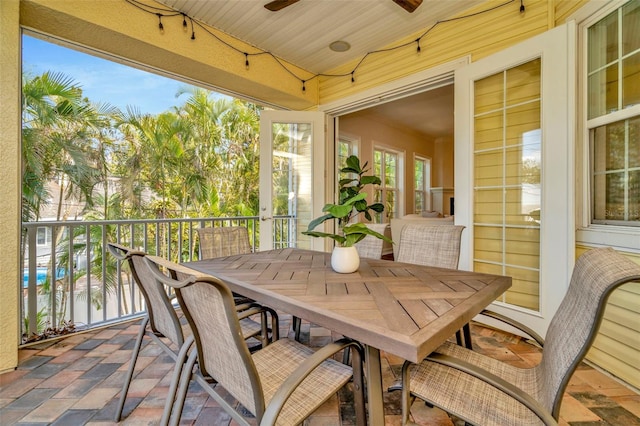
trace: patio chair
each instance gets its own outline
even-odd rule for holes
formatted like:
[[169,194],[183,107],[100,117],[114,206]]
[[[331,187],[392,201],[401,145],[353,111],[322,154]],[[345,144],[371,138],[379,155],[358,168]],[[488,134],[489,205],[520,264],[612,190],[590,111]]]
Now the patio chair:
[[460,225],[437,225],[407,224],[402,228],[399,243],[397,261],[421,265],[453,269],[457,269],[460,255],[460,250],[461,234],[465,227]]
[[576,262],[567,292],[549,326],[543,348],[541,362],[533,368],[519,368],[480,354],[451,343],[446,343],[419,364],[405,363],[402,370],[403,388],[403,425],[409,419],[410,393],[454,415],[468,423],[491,426],[526,425],[534,424],[557,425],[564,392],[571,376],[593,343],[601,322],[607,299],[613,290],[625,283],[640,280],[640,266],[610,248],[599,248],[587,251]]
[[199,240],[199,248],[200,260],[241,254],[251,253],[251,247],[247,228],[240,226],[231,226],[227,227],[206,227],[197,229]]
[[[244,419],[227,399],[229,394],[245,407],[260,425],[298,425],[307,417],[353,378],[359,426],[365,424],[362,364],[362,349],[358,343],[345,339],[334,342],[316,351],[290,339],[280,339],[251,354],[239,336],[240,326],[231,291],[222,281],[212,276],[191,276],[181,281],[163,274],[156,268],[151,269],[158,282],[174,288],[181,306],[194,332],[195,345],[183,370],[176,401],[167,401],[168,406],[174,406],[170,424],[179,424],[189,384],[192,378],[240,425],[255,424]],[[353,368],[332,359],[333,355],[342,350],[352,350]],[[145,257],[148,263],[170,268],[166,260],[155,257]]]
[[[366,258],[379,259],[382,257],[382,253],[384,242],[383,240],[370,235],[368,235],[362,240],[355,244],[358,253],[361,258]],[[376,232],[383,234],[388,226],[388,223],[379,224],[367,223],[366,226]]]
[[[458,269],[460,252],[461,234],[465,227],[460,225],[439,225],[407,224],[402,228],[400,237],[397,261],[402,262],[430,266],[452,269]],[[459,345],[465,344],[468,348],[472,349],[470,326],[466,324],[461,331],[456,332],[456,338]]]
[[[200,260],[250,253],[252,252],[247,228],[242,226],[231,226],[227,227],[205,227],[197,229],[199,240],[199,256]],[[233,294],[237,304],[244,303],[252,303],[253,300],[237,294]]]
[[[132,353],[130,364],[126,375],[115,416],[115,421],[120,421],[137,360],[144,336],[148,336],[168,355],[175,361],[174,373],[175,377],[179,377],[182,368],[187,358],[189,348],[193,343],[193,338],[191,330],[186,322],[182,323],[171,300],[176,296],[169,296],[163,286],[157,282],[149,272],[149,267],[143,260],[147,253],[132,249],[116,243],[107,243],[107,249],[117,259],[122,262],[127,261],[133,278],[144,298],[146,307],[146,314],[140,326]],[[243,319],[242,324],[242,332],[245,339],[265,333],[261,324],[249,319]],[[170,387],[168,398],[173,401],[177,387]],[[247,309],[248,307],[242,305],[239,309]]]
[[[108,243],[107,247],[109,252],[119,261],[128,263],[133,278],[144,298],[147,312],[140,326],[134,346],[130,363],[124,382],[115,416],[116,423],[121,420],[124,405],[144,336],[148,336],[167,354],[175,361],[175,371],[179,377],[179,371],[185,363],[189,348],[193,342],[192,334],[187,324],[182,325],[169,297],[163,287],[157,284],[153,278],[144,271],[149,268],[142,260],[146,253],[132,249],[116,243]],[[175,395],[176,387],[170,389],[170,395]]]

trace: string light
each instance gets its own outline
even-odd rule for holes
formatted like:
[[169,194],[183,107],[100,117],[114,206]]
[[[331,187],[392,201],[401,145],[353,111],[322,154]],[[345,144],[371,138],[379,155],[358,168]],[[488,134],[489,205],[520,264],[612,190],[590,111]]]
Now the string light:
[[[326,74],[324,73],[312,74],[309,78],[303,79],[290,69],[289,65],[284,63],[276,56],[272,52],[259,50],[255,52],[246,52],[237,48],[228,42],[222,39],[203,24],[186,14],[167,7],[158,7],[143,3],[142,0],[124,0],[125,2],[145,12],[155,14],[158,18],[158,26],[160,31],[164,33],[164,27],[162,21],[162,17],[182,16],[183,20],[182,24],[184,29],[188,28],[186,20],[189,19],[191,27],[191,41],[196,39],[194,26],[197,26],[219,42],[236,52],[243,54],[245,57],[245,68],[249,70],[249,56],[267,55],[279,65],[283,70],[302,83],[302,92],[306,94],[306,82],[316,78],[323,77],[334,78],[350,76],[352,84],[355,80],[354,74],[357,70],[370,55],[378,53],[391,52],[406,47],[411,44],[416,43],[416,49],[417,53],[421,53],[421,47],[420,42],[425,37],[437,26],[441,24],[460,20],[484,14],[503,7],[515,2],[517,0],[506,0],[505,2],[481,11],[458,17],[437,21],[421,35],[413,41],[398,45],[389,48],[371,51],[365,54],[351,71],[340,74]],[[520,0],[520,11],[522,14],[525,10],[524,0]]]
[[162,32],[164,31],[164,27],[162,21],[162,17],[163,15],[159,13],[157,13],[158,18],[159,22],[158,26],[160,31]]

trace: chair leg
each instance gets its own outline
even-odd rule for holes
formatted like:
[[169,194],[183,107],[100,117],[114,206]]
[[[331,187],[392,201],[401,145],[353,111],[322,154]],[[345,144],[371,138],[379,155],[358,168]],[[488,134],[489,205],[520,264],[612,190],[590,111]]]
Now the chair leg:
[[299,342],[300,342],[301,322],[301,318],[294,316],[292,318],[292,325],[294,333],[294,339]]
[[463,346],[463,341],[462,334],[460,330],[456,331],[456,342],[458,346]]
[[183,344],[177,356],[173,374],[171,383],[160,424],[163,425],[167,425],[170,419],[172,409],[181,375],[190,349],[193,344],[194,340],[193,336],[190,336]]
[[[167,411],[166,404],[170,405],[169,410],[171,413],[171,405],[173,405],[173,411],[170,420],[170,426],[176,426],[179,424],[184,405],[189,384],[191,380],[193,368],[197,359],[197,350],[193,348],[182,370],[180,377],[178,377],[180,384],[177,392],[175,402],[167,400],[165,404],[165,411]],[[166,426],[165,424],[161,424],[161,426]]]
[[350,365],[351,363],[351,356],[350,358],[351,351],[347,349],[345,349],[343,353],[343,358],[342,363],[346,365]]
[[473,346],[471,337],[470,324],[471,323],[468,323],[463,326],[464,339],[466,348],[470,350],[473,350]]
[[115,422],[120,422],[127,394],[132,378],[143,338],[146,332],[146,327],[149,321],[149,317],[145,317],[140,326],[140,328],[137,336],[130,363],[120,396],[118,407],[115,414]]

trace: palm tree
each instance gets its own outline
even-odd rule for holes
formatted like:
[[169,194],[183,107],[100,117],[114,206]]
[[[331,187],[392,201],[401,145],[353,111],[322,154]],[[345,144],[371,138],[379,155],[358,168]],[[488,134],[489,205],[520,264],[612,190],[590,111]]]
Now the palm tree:
[[[63,211],[63,199],[71,198],[91,205],[93,188],[101,179],[100,169],[97,165],[99,159],[94,142],[100,134],[100,129],[110,126],[110,119],[115,110],[107,105],[95,107],[83,96],[80,86],[64,74],[46,72],[39,77],[23,76],[23,99],[22,157],[23,207],[22,218],[25,222],[39,220],[42,209],[51,199],[57,200],[56,220],[66,219],[67,213]],[[60,281],[51,271],[59,269],[50,264],[48,276],[54,278],[43,285],[41,292],[48,295],[52,306],[55,299],[58,312],[54,313],[54,325],[60,321],[65,312],[66,298],[70,284],[68,272]],[[74,268],[72,262],[61,263],[68,250],[58,256],[58,265],[68,271]],[[59,228],[53,228],[54,246],[58,248],[64,236],[57,232]],[[47,188],[50,182],[57,182],[59,186],[58,194],[50,194]],[[55,292],[51,284],[54,282],[59,285]],[[76,279],[83,273],[79,272],[74,275]],[[23,254],[27,246],[23,242]]]

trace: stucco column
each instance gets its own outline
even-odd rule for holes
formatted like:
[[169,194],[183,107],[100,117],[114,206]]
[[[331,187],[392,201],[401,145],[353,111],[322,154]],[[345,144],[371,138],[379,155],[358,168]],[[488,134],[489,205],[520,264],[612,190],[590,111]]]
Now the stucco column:
[[18,360],[18,304],[19,260],[20,204],[20,68],[20,53],[19,0],[0,0],[0,199],[2,203],[0,210],[0,372],[16,368]]

